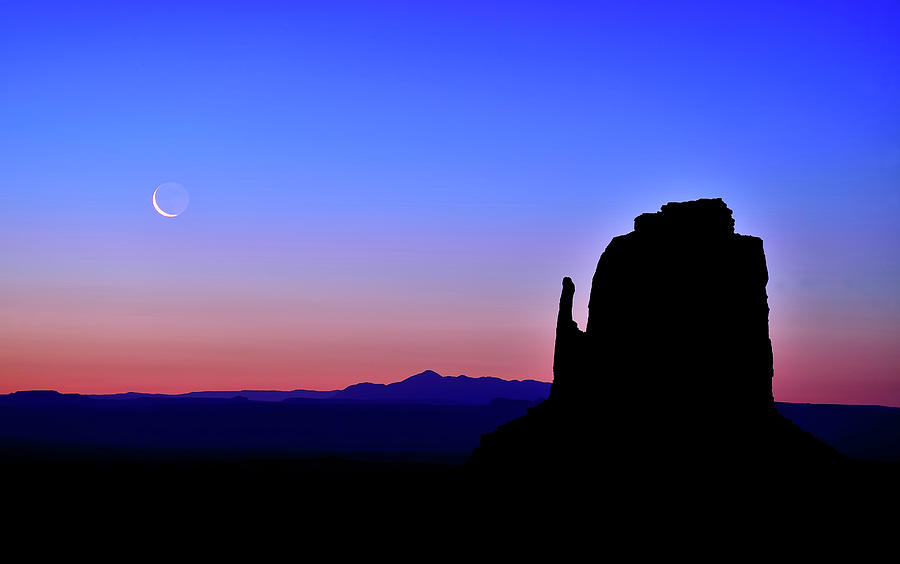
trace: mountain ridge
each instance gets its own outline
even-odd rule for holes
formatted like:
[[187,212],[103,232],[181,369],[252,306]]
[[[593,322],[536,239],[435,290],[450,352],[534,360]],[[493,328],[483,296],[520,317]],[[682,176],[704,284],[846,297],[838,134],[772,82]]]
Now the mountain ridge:
[[0,396],[12,400],[43,403],[59,401],[84,399],[99,400],[127,400],[152,398],[169,399],[233,399],[242,397],[252,401],[277,402],[288,400],[344,400],[363,401],[441,403],[468,405],[488,405],[493,399],[500,398],[516,400],[539,401],[548,397],[551,383],[534,380],[507,380],[496,377],[444,376],[432,370],[426,370],[399,381],[386,384],[367,382],[353,384],[341,389],[324,391],[300,389],[286,391],[278,390],[207,390],[174,394],[127,392],[111,394],[83,394],[63,393],[52,390],[23,390]]

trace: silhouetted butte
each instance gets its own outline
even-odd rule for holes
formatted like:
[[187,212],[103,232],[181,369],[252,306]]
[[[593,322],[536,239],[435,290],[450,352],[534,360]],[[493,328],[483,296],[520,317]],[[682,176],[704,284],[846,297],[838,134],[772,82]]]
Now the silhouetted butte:
[[632,232],[614,238],[600,257],[592,283],[587,328],[582,332],[571,317],[575,283],[564,277],[558,318],[550,398],[521,417],[482,437],[481,446],[473,453],[469,468],[535,472],[606,471],[717,472],[724,469],[746,470],[798,464],[832,464],[842,459],[833,449],[800,429],[775,411],[772,389],[773,359],[768,329],[767,268],[761,238],[735,233],[732,212],[720,198],[664,204],[659,212],[638,215]]

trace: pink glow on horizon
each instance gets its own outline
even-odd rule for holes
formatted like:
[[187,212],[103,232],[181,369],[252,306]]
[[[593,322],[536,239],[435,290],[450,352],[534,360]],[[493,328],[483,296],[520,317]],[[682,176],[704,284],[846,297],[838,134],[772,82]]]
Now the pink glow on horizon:
[[[98,296],[89,292],[68,290],[62,293],[22,293],[5,305],[9,314],[0,325],[0,336],[4,343],[0,394],[27,389],[47,389],[75,393],[113,393],[129,391],[176,393],[213,389],[337,389],[362,381],[389,383],[430,368],[449,375],[494,376],[510,379],[551,379],[552,326],[543,338],[534,339],[535,328],[510,326],[502,320],[467,308],[432,307],[437,323],[414,307],[408,308],[390,300],[374,300],[368,295],[344,298],[340,307],[271,296],[235,299],[215,295],[157,299]],[[407,294],[406,299],[422,305],[422,299]]]
[[[485,295],[456,305],[410,289],[397,298],[364,290],[340,295],[339,300],[300,298],[286,292],[252,295],[218,287],[204,293],[154,292],[150,298],[133,291],[113,293],[80,288],[38,290],[33,288],[5,294],[4,310],[8,313],[0,325],[3,346],[1,394],[26,389],[52,389],[68,393],[113,393],[130,391],[172,393],[218,389],[337,389],[362,381],[390,383],[430,368],[443,374],[551,381],[555,294],[544,297],[541,311],[525,313],[502,309],[502,299]],[[790,311],[778,316],[771,331],[775,356],[774,388],[776,401],[823,403],[862,403],[900,406],[900,355],[891,326],[872,325],[849,338],[833,323],[803,329],[801,313]],[[796,317],[788,330],[782,325]]]
[[[554,305],[548,296],[542,312],[547,321],[542,325],[535,315],[506,319],[486,301],[453,308],[451,304],[433,304],[428,316],[423,314],[422,297],[407,293],[404,300],[363,298],[343,299],[342,310],[320,303],[271,296],[231,299],[211,291],[204,300],[199,296],[142,300],[135,296],[112,298],[72,289],[54,292],[24,291],[4,305],[8,314],[0,326],[0,337],[4,343],[1,394],[26,389],[52,389],[68,393],[113,393],[130,391],[174,393],[214,389],[337,389],[362,381],[389,383],[430,368],[443,374],[551,381]],[[823,403],[862,403],[900,406],[900,380],[895,368],[900,366],[900,352],[890,328],[858,332],[853,340],[824,326],[801,330],[795,325],[790,330],[772,331],[775,360],[774,388],[776,401]]]
[[775,344],[775,371],[773,387],[776,401],[807,403],[870,404],[900,407],[900,352],[891,338],[868,336],[852,341],[846,339],[816,335],[803,338],[798,338]]
[[[207,389],[337,389],[362,381],[390,383],[430,368],[446,375],[492,376],[510,379],[552,380],[552,355],[559,277],[533,275],[531,263],[513,261],[497,248],[477,248],[480,252],[462,253],[462,242],[434,246],[465,265],[424,269],[395,250],[396,261],[388,269],[364,253],[328,260],[321,249],[302,261],[290,255],[296,250],[265,247],[265,253],[244,253],[242,261],[232,262],[210,241],[197,261],[192,255],[168,257],[158,249],[144,256],[112,245],[103,251],[117,260],[116,268],[97,269],[89,252],[67,239],[60,248],[34,250],[41,261],[23,254],[18,266],[31,272],[29,279],[15,280],[15,272],[5,281],[0,302],[4,314],[0,322],[0,394],[32,388],[75,393],[113,393],[130,391],[178,393]],[[777,283],[770,286],[771,332],[775,356],[774,390],[776,401],[900,405],[899,340],[892,312],[829,295],[803,295],[805,302],[791,301]],[[581,256],[564,259],[589,265],[585,272],[576,273],[576,319],[583,328],[595,249],[589,249]],[[525,280],[530,275],[530,285],[509,286],[507,280]],[[562,266],[549,264],[540,271],[562,270]]]

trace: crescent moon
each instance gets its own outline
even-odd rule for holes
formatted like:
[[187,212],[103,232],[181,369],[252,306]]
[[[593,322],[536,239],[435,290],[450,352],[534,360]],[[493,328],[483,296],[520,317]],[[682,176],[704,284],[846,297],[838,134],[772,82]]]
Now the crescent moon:
[[152,201],[153,206],[158,213],[163,216],[168,218],[172,218],[177,217],[178,214],[171,214],[167,213],[161,209],[157,203],[156,199],[156,195],[159,189],[159,185],[153,192]]

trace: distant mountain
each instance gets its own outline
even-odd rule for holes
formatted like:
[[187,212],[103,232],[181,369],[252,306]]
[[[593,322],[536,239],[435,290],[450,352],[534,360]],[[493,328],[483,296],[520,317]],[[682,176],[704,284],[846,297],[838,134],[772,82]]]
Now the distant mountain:
[[431,370],[427,370],[399,382],[388,384],[362,383],[349,386],[341,390],[321,391],[299,389],[290,391],[263,390],[215,391],[200,391],[181,394],[152,394],[133,392],[103,395],[62,394],[52,391],[26,391],[0,396],[0,400],[42,404],[77,401],[81,399],[100,400],[130,400],[146,398],[224,399],[243,398],[253,401],[271,402],[292,401],[326,401],[330,403],[365,402],[434,404],[443,405],[488,405],[493,399],[500,398],[533,402],[542,400],[549,396],[550,383],[533,380],[505,380],[493,377],[443,376]]
[[454,377],[442,376],[430,369],[401,381],[389,384],[362,383],[350,386],[335,393],[334,400],[358,400],[386,402],[474,405],[486,405],[496,398],[533,401],[543,400],[549,395],[550,383],[533,380],[507,380],[491,377],[472,378],[464,375]]

